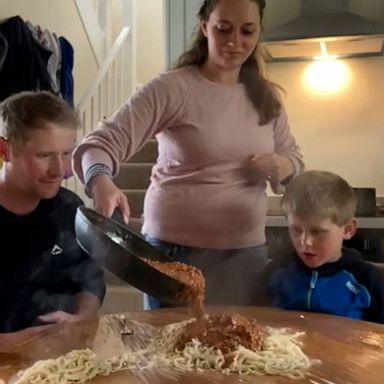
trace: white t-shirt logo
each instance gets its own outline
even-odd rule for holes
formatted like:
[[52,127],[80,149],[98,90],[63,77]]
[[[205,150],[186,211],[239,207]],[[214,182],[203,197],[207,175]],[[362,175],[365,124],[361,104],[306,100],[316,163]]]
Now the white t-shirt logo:
[[51,255],[57,255],[62,253],[63,251],[58,245],[54,245],[54,246],[51,251]]

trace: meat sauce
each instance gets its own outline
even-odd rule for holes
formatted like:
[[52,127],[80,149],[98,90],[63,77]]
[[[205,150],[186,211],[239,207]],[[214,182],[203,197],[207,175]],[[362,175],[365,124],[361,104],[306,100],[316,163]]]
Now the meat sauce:
[[192,340],[196,339],[206,346],[221,350],[226,360],[225,366],[229,366],[233,360],[232,353],[240,346],[256,352],[261,350],[266,336],[266,330],[254,321],[250,321],[245,317],[238,314],[227,314],[216,316],[206,316],[203,303],[205,287],[205,279],[203,273],[198,268],[179,262],[162,262],[145,259],[146,262],[163,273],[183,283],[185,288],[180,294],[180,299],[184,301],[191,301],[192,313],[197,319],[187,324],[183,332],[178,339],[175,348],[180,350],[184,349],[186,344]]
[[261,350],[264,342],[266,333],[264,329],[254,321],[251,321],[244,317],[238,314],[224,315],[206,317],[199,321],[195,321],[187,324],[184,332],[179,337],[176,347],[178,349],[184,349],[185,345],[193,339],[197,339],[203,344],[210,347],[221,350],[224,355],[227,355],[234,351],[240,346],[256,352]]
[[191,302],[191,306],[192,314],[198,319],[204,318],[205,312],[203,304],[205,289],[205,279],[203,274],[200,269],[180,262],[161,262],[147,259],[143,259],[144,261],[164,274],[169,276],[177,280],[183,284],[183,290],[179,294],[179,300],[187,302]]

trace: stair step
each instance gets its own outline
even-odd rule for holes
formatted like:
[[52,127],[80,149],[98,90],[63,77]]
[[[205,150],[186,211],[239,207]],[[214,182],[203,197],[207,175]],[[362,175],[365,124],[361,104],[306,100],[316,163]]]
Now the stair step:
[[143,207],[144,199],[146,191],[145,189],[141,190],[135,189],[134,190],[128,189],[123,190],[123,191],[127,197],[129,204],[132,218],[133,217],[141,217],[141,216],[143,212]]
[[137,153],[127,162],[131,163],[156,163],[156,162],[158,155],[158,145],[157,141],[155,139],[151,140]]
[[151,172],[153,165],[152,163],[127,163],[121,165],[119,173],[114,179],[115,184],[121,189],[140,190],[147,189],[150,183]]

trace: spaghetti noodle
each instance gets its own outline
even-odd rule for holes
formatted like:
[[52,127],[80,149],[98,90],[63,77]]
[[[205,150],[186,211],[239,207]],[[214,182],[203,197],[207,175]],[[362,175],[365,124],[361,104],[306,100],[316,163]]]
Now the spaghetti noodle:
[[183,349],[177,349],[177,345],[187,325],[196,320],[166,325],[146,348],[136,353],[126,353],[110,361],[113,372],[126,369],[173,368],[181,371],[198,370],[213,370],[225,373],[236,373],[242,375],[256,374],[261,375],[279,375],[294,379],[304,378],[306,370],[310,368],[312,362],[301,349],[300,337],[304,334],[299,332],[293,333],[284,328],[280,329],[266,327],[263,342],[259,351],[253,351],[240,345],[231,353],[229,365],[228,358],[221,350],[211,346],[207,346],[197,339],[193,339],[185,343]]
[[[304,334],[299,332],[293,333],[288,329],[281,329],[266,327],[262,328],[262,334],[257,332],[255,338],[257,344],[248,344],[255,346],[256,351],[252,350],[241,345],[233,345],[224,352],[216,347],[205,344],[197,338],[183,339],[183,344],[179,344],[188,326],[197,321],[193,319],[157,328],[153,327],[153,333],[146,345],[134,350],[125,352],[115,357],[104,360],[97,358],[96,354],[89,349],[73,351],[56,359],[44,360],[37,362],[31,367],[19,374],[14,384],[82,384],[98,375],[108,375],[118,371],[129,370],[133,372],[147,371],[153,368],[158,369],[172,369],[180,372],[212,370],[227,374],[254,375],[279,375],[294,379],[302,379],[313,362],[304,353],[301,349],[300,337]],[[133,326],[141,327],[139,323],[132,322]]]
[[75,350],[56,359],[50,359],[38,361],[29,368],[18,373],[14,384],[66,384],[70,383],[77,384],[82,384],[99,375],[109,375],[112,371],[110,363],[98,359],[95,353],[88,348],[83,350]]

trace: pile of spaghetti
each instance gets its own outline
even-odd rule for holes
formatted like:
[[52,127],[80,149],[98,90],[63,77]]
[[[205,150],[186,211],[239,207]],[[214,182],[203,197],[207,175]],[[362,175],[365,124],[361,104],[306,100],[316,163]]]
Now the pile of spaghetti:
[[118,371],[129,370],[136,372],[141,372],[153,369],[170,369],[181,372],[192,371],[212,370],[227,374],[233,373],[243,375],[280,375],[295,379],[303,378],[307,369],[311,366],[311,362],[301,349],[299,340],[303,333],[293,333],[286,329],[263,327],[239,315],[209,316],[199,322],[195,319],[167,325],[160,328],[153,327],[153,336],[144,348],[130,351],[104,361],[100,360],[92,351],[88,350],[73,351],[56,359],[39,361],[26,370],[18,374],[18,378],[13,384],[62,384],[66,383],[77,384],[83,383],[99,375],[108,375]]
[[76,350],[70,352],[65,355],[55,359],[50,359],[38,361],[31,367],[18,373],[14,383],[21,384],[53,384],[84,383],[99,375],[108,375],[112,373],[112,368],[110,362],[105,362],[99,359],[94,352],[88,349]]
[[191,320],[165,326],[146,348],[136,353],[128,353],[111,360],[112,372],[126,369],[173,368],[181,371],[202,370],[213,370],[228,374],[233,373],[244,375],[256,374],[261,375],[278,375],[296,379],[303,378],[307,369],[311,366],[311,362],[301,349],[300,338],[304,333],[292,333],[288,329],[264,327],[239,315],[207,316],[204,321]]

